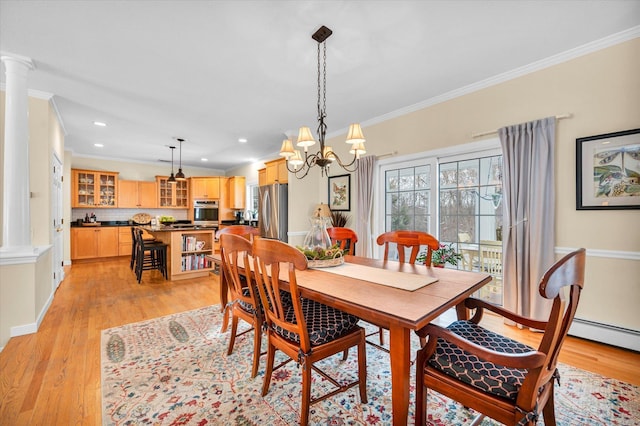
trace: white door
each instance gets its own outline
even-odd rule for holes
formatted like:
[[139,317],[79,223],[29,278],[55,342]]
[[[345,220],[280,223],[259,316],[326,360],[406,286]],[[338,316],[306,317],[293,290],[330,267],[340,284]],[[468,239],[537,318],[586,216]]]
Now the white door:
[[54,292],[64,278],[63,257],[64,259],[63,240],[63,170],[62,163],[54,153],[52,162],[53,166],[52,191],[52,223],[53,227],[52,231],[53,253],[53,290]]

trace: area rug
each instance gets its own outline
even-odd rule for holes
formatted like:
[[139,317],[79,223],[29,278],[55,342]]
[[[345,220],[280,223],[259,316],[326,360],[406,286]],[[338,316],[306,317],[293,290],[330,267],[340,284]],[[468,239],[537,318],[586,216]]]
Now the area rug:
[[[262,398],[261,389],[265,362],[263,357],[257,378],[250,378],[252,357],[253,333],[237,338],[232,356],[225,355],[230,332],[220,333],[222,316],[219,305],[103,330],[101,348],[102,400],[102,425],[298,425],[301,384],[299,368],[293,362],[274,373],[269,393]],[[565,365],[560,365],[561,381],[556,394],[556,414],[559,425],[640,425],[640,388],[619,381],[606,378]],[[389,355],[367,344],[368,404],[361,404],[357,387],[311,406],[310,425],[391,425],[391,389]],[[434,392],[428,392],[429,421],[431,425],[465,425],[473,420],[475,413]],[[322,368],[345,381],[357,377],[355,348],[352,348],[347,361],[341,362],[341,354],[323,361]],[[312,395],[323,393],[332,386],[320,376],[314,376]],[[412,367],[409,425],[414,423],[414,371]],[[485,419],[483,425],[495,425],[491,420]]]

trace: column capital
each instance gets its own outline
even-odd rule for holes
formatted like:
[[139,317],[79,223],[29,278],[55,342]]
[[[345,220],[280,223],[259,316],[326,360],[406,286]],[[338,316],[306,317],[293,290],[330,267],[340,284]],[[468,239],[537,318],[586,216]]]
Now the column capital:
[[7,66],[8,63],[15,63],[20,64],[24,66],[29,70],[35,69],[35,65],[31,58],[19,55],[4,53],[0,56],[0,60]]

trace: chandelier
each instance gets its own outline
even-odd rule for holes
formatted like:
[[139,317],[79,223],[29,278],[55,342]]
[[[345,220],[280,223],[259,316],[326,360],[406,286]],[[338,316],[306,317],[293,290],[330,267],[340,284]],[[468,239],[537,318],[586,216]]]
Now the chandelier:
[[330,146],[325,146],[325,139],[327,127],[326,122],[326,39],[333,33],[329,28],[322,26],[311,36],[317,43],[317,66],[318,70],[317,81],[317,117],[318,123],[317,132],[320,148],[316,153],[309,153],[308,148],[316,143],[309,127],[304,126],[300,128],[296,145],[304,149],[304,159],[298,149],[294,149],[291,139],[284,140],[279,154],[287,159],[287,169],[299,179],[304,178],[314,166],[320,167],[322,175],[328,175],[330,165],[335,162],[348,172],[353,172],[357,170],[359,157],[366,152],[364,145],[365,140],[360,125],[356,123],[350,125],[347,136],[346,143],[352,145],[348,153],[353,154],[353,158],[349,163],[343,162]]

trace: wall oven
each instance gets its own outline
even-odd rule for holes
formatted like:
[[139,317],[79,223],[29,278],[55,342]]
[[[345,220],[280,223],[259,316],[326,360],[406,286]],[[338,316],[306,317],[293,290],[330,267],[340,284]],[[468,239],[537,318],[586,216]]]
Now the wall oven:
[[202,225],[217,226],[219,223],[219,200],[195,200],[193,208],[194,216],[193,224],[198,225]]

